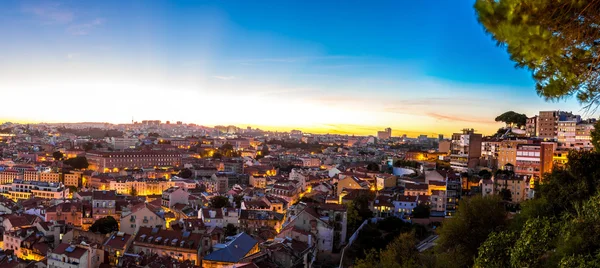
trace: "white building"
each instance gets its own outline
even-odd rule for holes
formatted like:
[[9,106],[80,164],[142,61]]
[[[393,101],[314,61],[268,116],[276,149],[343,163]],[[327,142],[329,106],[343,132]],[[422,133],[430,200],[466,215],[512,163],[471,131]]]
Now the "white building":
[[69,197],[69,189],[65,187],[62,183],[52,183],[36,181],[31,181],[15,180],[10,184],[0,185],[0,192],[4,195],[14,200],[25,199],[29,199],[33,197],[37,197],[45,199],[63,199]]
[[47,261],[48,267],[57,268],[88,268],[88,250],[84,248],[62,243],[57,248],[50,252],[47,257]]
[[121,231],[127,234],[136,235],[140,227],[147,227],[152,228],[159,227],[166,227],[166,222],[164,216],[164,211],[160,208],[152,205],[148,203],[142,203],[133,207],[130,212],[123,212],[120,222],[120,231]]

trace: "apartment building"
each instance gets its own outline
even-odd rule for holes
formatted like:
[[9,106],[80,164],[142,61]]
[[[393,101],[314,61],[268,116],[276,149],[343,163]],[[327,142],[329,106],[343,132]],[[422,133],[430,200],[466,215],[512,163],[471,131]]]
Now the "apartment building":
[[539,113],[538,122],[537,127],[538,125],[538,137],[545,139],[555,139],[557,135],[559,116],[560,111],[540,111]]
[[46,199],[63,199],[69,197],[69,189],[65,187],[62,183],[52,183],[37,181],[33,181],[13,180],[13,183],[0,185],[0,193],[13,200],[29,199],[35,197]]
[[452,136],[450,159],[451,167],[456,170],[461,170],[463,171],[475,168],[479,164],[479,160],[481,156],[482,142],[482,135],[474,133],[474,129],[463,129],[462,133],[454,133]]
[[536,137],[539,135],[538,120],[539,116],[534,116],[526,119],[526,133],[528,137]]
[[135,235],[141,227],[154,228],[156,227],[161,228],[166,227],[166,223],[164,211],[161,208],[148,203],[142,203],[132,207],[131,212],[124,212],[121,218],[120,223],[120,228],[119,230],[127,234]]
[[93,151],[85,154],[90,165],[89,169],[102,172],[117,172],[124,169],[129,169],[147,167],[164,167],[177,166],[181,165],[181,161],[182,157],[181,153],[173,151],[146,151],[124,152],[108,152]]
[[540,178],[543,173],[551,172],[553,165],[553,159],[555,147],[555,144],[550,142],[543,142],[539,144],[521,144],[517,145],[516,163],[514,166],[514,173],[520,175],[528,175]]
[[55,268],[74,268],[79,267],[86,268],[90,268],[88,261],[89,250],[82,247],[77,246],[64,243],[60,243],[58,247],[50,251],[47,256],[47,261],[48,267]]
[[526,144],[530,142],[526,140],[503,140],[500,144],[498,150],[497,155],[497,169],[501,169],[508,164],[515,166],[517,159],[516,160],[517,154],[517,146],[520,144]]
[[119,215],[117,215],[116,210],[116,204],[117,196],[116,191],[110,191],[103,190],[99,191],[93,191],[92,196],[93,216],[95,220],[97,220],[104,217],[111,216],[115,218],[118,222],[120,219]]
[[19,178],[19,173],[17,170],[13,170],[9,169],[10,170],[6,170],[0,171],[0,184],[9,184],[13,182],[14,180]]
[[179,204],[188,204],[190,194],[183,189],[178,187],[172,187],[170,188],[165,190],[162,194],[162,206],[169,208],[172,208],[174,205]]
[[75,201],[70,201],[57,204],[46,208],[45,213],[45,221],[63,221],[67,224],[86,230],[93,224],[94,220],[92,216],[92,207],[91,203],[87,202]]
[[39,181],[52,183],[56,183],[61,181],[61,173],[55,172],[43,172],[39,173]]
[[183,231],[167,230],[156,228],[140,227],[133,242],[133,251],[136,255],[142,253],[147,254],[157,254],[172,257],[184,261],[190,261],[195,265],[200,265],[203,256],[212,250],[212,241],[210,236],[194,231]]

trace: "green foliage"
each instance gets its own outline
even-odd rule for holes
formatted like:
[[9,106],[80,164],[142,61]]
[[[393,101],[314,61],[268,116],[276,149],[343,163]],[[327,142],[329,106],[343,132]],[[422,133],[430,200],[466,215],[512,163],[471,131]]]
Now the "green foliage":
[[76,169],[85,169],[89,167],[89,164],[86,157],[82,156],[78,156],[78,157],[68,159],[63,161],[63,163],[72,167]]
[[471,266],[480,246],[487,238],[490,233],[504,226],[506,222],[506,211],[499,198],[494,196],[487,196],[485,197],[477,196],[475,197],[461,199],[458,208],[456,215],[451,218],[445,219],[439,233],[438,245],[436,249],[440,253],[438,263],[450,262],[457,267],[464,267]]
[[217,208],[230,207],[231,205],[228,198],[224,196],[216,196],[212,198],[211,198],[209,202],[209,206],[213,208]]
[[63,160],[61,159],[64,157],[63,153],[59,151],[56,151],[52,153],[53,158],[57,161]]
[[543,257],[549,252],[552,247],[555,236],[555,229],[547,219],[543,218],[535,218],[527,221],[516,242],[510,253],[510,262],[513,267],[541,267],[544,261]]
[[524,114],[520,114],[513,111],[508,111],[496,117],[495,120],[497,122],[503,122],[509,125],[515,125],[518,127],[523,126],[526,124],[527,116]]
[[600,31],[598,31],[600,2],[596,1],[567,0],[561,1],[529,0],[477,0],[474,6],[478,16],[478,20],[497,42],[501,46],[506,47],[511,59],[519,68],[526,68],[532,72],[538,94],[544,98],[553,100],[575,95],[580,102],[596,106],[599,99],[600,83]]
[[95,221],[92,225],[89,230],[92,232],[98,232],[102,234],[105,234],[110,233],[114,231],[118,231],[118,224],[116,220],[111,216],[106,216],[108,217],[101,218]]
[[415,246],[417,242],[413,233],[402,233],[389,244],[387,246],[384,250],[379,251],[372,249],[367,252],[365,259],[359,259],[353,267],[360,268],[403,268],[422,267],[419,265],[418,252]]
[[225,226],[224,231],[226,236],[233,236],[237,234],[237,228],[232,224],[230,223]]
[[510,267],[510,251],[517,237],[513,232],[504,231],[502,232],[492,232],[487,239],[479,248],[477,259],[476,257],[474,267],[483,268],[497,268]]
[[414,208],[412,213],[412,217],[417,218],[429,218],[430,212],[430,207],[424,204],[419,204]]
[[590,134],[592,143],[596,152],[600,152],[600,120],[598,120],[594,125],[594,129],[592,130]]
[[567,163],[564,170],[555,170],[545,175],[542,183],[539,187],[539,196],[543,197],[547,200],[555,215],[559,215],[565,211],[574,212],[574,204],[582,202],[595,195],[600,184],[600,153],[596,152],[584,152],[570,151]]

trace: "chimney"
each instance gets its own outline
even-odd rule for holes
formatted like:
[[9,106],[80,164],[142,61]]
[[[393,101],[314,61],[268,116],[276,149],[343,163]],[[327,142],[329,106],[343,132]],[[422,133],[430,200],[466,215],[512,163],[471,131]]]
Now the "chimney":
[[216,216],[216,211],[212,210],[210,210],[209,213],[210,218],[215,218]]

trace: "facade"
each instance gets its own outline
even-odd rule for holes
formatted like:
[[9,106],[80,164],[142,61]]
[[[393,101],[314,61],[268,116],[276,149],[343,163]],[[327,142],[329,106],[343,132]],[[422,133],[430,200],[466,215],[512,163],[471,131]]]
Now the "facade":
[[545,139],[555,139],[557,135],[558,126],[557,125],[559,118],[559,111],[540,111],[538,119],[538,137]]
[[61,199],[68,198],[69,194],[69,189],[65,187],[62,183],[52,183],[36,181],[31,181],[15,180],[10,184],[0,185],[0,192],[7,197],[13,200],[28,199],[35,197],[46,199]]
[[3,170],[5,171],[0,171],[0,184],[9,184],[13,182],[14,180],[19,178],[19,172],[16,170]]
[[64,243],[62,243],[55,249],[48,253],[47,261],[48,267],[57,268],[71,268],[82,267],[89,268],[88,261],[88,257],[89,253],[87,249],[80,247]]
[[147,151],[125,152],[103,152],[95,151],[86,153],[87,159],[90,165],[89,169],[102,172],[117,172],[124,169],[130,169],[146,167],[162,167],[177,166],[181,165],[181,161],[182,157],[181,153],[170,151]]
[[92,216],[92,208],[91,203],[87,202],[74,202],[65,202],[54,205],[46,208],[45,213],[45,221],[63,221],[67,224],[69,224],[86,230],[93,224],[94,220]]
[[479,163],[479,159],[481,155],[482,138],[482,134],[475,134],[473,129],[464,129],[462,133],[455,133],[452,135],[452,139],[450,157],[450,163],[452,168],[456,170],[463,171],[475,168]]
[[497,164],[497,169],[502,169],[508,164],[515,166],[517,161],[517,146],[520,144],[526,144],[529,142],[525,140],[503,140],[500,144],[498,151]]
[[537,115],[530,118],[527,118],[526,125],[526,133],[528,137],[537,137],[538,135],[538,117]]
[[386,140],[391,138],[392,136],[391,131],[392,133],[392,129],[391,128],[387,128],[383,131],[378,131],[377,134],[377,138],[381,140]]
[[343,190],[346,189],[350,190],[351,189],[369,189],[370,186],[368,182],[357,177],[353,176],[347,176],[342,179],[338,181],[337,192],[337,196],[341,195]]
[[93,191],[92,195],[93,217],[96,220],[109,216],[114,217],[118,222],[120,219],[116,212],[116,202],[117,196],[115,191],[106,191]]
[[165,190],[162,194],[162,206],[169,208],[172,208],[174,205],[179,204],[188,204],[190,194],[181,188],[176,187],[172,187],[170,188]]
[[81,174],[77,174],[65,173],[67,174],[63,174],[64,178],[64,185],[67,186],[71,186],[78,187],[82,186],[82,178]]
[[514,170],[515,174],[522,175],[529,175],[539,177],[544,173],[551,172],[553,165],[554,149],[555,143],[543,142],[540,144],[518,144],[517,149],[516,162]]
[[134,253],[139,254],[142,252],[145,254],[157,254],[166,256],[170,256],[181,261],[190,261],[196,265],[200,265],[202,259],[212,248],[212,239],[208,236],[196,231],[183,231],[167,230],[156,228],[140,227],[132,244]]
[[127,234],[135,235],[140,227],[154,228],[156,227],[161,228],[166,227],[165,215],[161,208],[152,205],[148,203],[142,203],[135,206],[131,209],[131,212],[123,213],[120,222],[120,226],[119,230]]
[[41,172],[43,173],[39,173],[39,181],[51,183],[55,183],[60,182],[61,177],[61,173],[53,172]]

